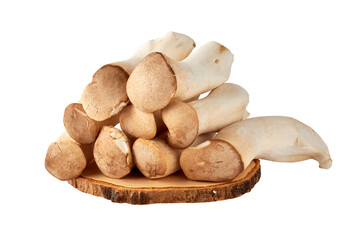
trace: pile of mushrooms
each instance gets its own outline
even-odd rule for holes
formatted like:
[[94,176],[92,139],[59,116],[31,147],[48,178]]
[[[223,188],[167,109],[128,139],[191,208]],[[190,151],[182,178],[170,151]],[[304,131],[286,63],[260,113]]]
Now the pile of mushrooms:
[[[136,166],[146,178],[153,179],[164,178],[182,169],[187,179],[202,181],[230,181],[239,175],[250,163],[254,158],[282,162],[294,162],[310,159],[318,160],[320,168],[331,168],[332,161],[327,146],[318,134],[308,126],[299,121],[289,117],[273,116],[250,118],[246,109],[249,102],[249,95],[245,89],[235,84],[225,83],[229,78],[234,55],[224,46],[216,42],[209,42],[191,53],[195,47],[195,42],[189,37],[183,34],[169,32],[164,37],[146,42],[129,60],[106,64],[94,73],[93,80],[85,87],[80,102],[70,104],[65,108],[63,120],[66,131],[53,143],[49,146],[45,160],[45,166],[48,172],[60,180],[68,180],[80,176],[89,163],[94,161],[103,174],[111,178],[121,178],[127,176]],[[200,95],[210,91],[206,97],[198,99]],[[120,123],[121,129],[115,126]]]

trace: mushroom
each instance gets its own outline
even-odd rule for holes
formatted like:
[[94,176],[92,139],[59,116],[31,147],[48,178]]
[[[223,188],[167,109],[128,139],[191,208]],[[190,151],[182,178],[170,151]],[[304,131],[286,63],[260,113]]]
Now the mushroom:
[[105,65],[100,68],[93,76],[93,80],[87,86],[83,92],[81,101],[86,112],[90,118],[98,121],[102,121],[116,114],[124,107],[128,104],[128,97],[126,91],[126,83],[130,74],[134,68],[140,61],[143,57],[152,52],[161,52],[175,59],[182,60],[187,57],[195,46],[194,41],[189,37],[180,33],[169,32],[160,39],[152,40],[144,44],[130,59]]
[[88,144],[94,142],[99,132],[99,122],[90,118],[83,109],[82,104],[78,103],[72,103],[67,106],[64,112],[63,121],[64,125],[68,134],[79,143]]
[[91,147],[90,146],[84,147],[84,145],[78,143],[74,140],[70,138],[70,136],[65,133],[63,133],[56,142],[51,143],[48,148],[47,153],[45,159],[45,167],[49,173],[60,180],[67,180],[75,178],[79,176],[85,168],[87,164],[87,157],[91,158],[89,151]]
[[211,91],[209,95],[202,99],[188,103],[185,103],[175,99],[171,100],[170,104],[162,110],[162,118],[168,129],[168,140],[169,145],[175,148],[184,148],[192,144],[198,135],[209,132],[215,132],[235,122],[243,119],[245,114],[246,108],[249,101],[249,96],[245,89],[235,84],[229,83],[225,83]]
[[[161,117],[161,111],[157,111],[153,113],[144,112],[134,106],[134,105],[130,104],[125,107],[120,113],[119,121],[122,130],[127,134],[135,138],[151,139],[155,137],[157,133],[161,132],[166,130],[166,126],[163,121]],[[188,102],[196,100],[199,98],[199,95],[195,97],[188,100]]]
[[64,112],[63,120],[67,133],[75,140],[80,143],[84,144],[88,144],[93,143],[96,139],[101,128],[108,125],[115,126],[118,122],[119,117],[119,113],[103,121],[97,122],[99,121],[94,120],[88,116],[80,103],[72,103],[67,106]]
[[127,175],[131,170],[134,166],[131,151],[130,144],[131,146],[130,139],[122,131],[114,127],[108,126],[104,126],[100,132],[99,136],[95,142],[94,149],[94,158],[97,165],[102,173],[107,176],[113,178],[121,178]]
[[[181,169],[179,163],[179,161],[182,150],[173,148],[168,145],[166,141],[166,134],[162,134],[155,138],[156,139],[149,140],[142,138],[137,139],[132,146],[134,159],[135,164],[145,177],[152,179],[156,179],[165,177],[174,173]],[[198,136],[193,145],[194,146],[212,138],[215,136],[215,133],[209,133]]]
[[299,121],[289,117],[273,116],[253,118],[237,122],[221,130],[216,137],[212,140],[207,141],[195,147],[190,147],[183,151],[180,160],[180,164],[186,176],[191,180],[212,181],[228,181],[239,175],[250,163],[254,159],[262,159],[280,162],[296,162],[308,159],[316,159],[319,163],[319,167],[327,169],[331,167],[332,161],[327,146],[321,138],[313,129]]
[[201,47],[182,62],[178,62],[163,54],[158,52],[151,53],[144,58],[136,67],[133,71],[128,80],[126,88],[128,96],[133,105],[145,112],[154,112],[163,108],[169,104],[172,98],[180,100],[186,100],[215,88],[228,80],[233,60],[233,54],[224,46],[216,42],[209,42]]

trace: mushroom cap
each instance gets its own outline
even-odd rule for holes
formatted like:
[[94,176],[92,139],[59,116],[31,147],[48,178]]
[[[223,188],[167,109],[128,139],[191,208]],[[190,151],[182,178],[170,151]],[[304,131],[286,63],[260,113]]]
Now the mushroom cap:
[[55,142],[50,145],[47,151],[45,162],[45,167],[49,173],[60,180],[67,180],[75,178],[79,176],[85,168],[87,163],[85,156],[78,144],[72,141],[64,141],[60,142]]
[[184,148],[190,146],[195,140],[198,135],[199,125],[199,121],[196,112],[193,107],[188,104],[176,99],[172,99],[170,103],[162,110],[162,118],[164,122],[168,129],[168,136],[167,140],[169,145],[174,148]]
[[244,167],[241,157],[234,147],[224,140],[212,139],[214,140],[209,140],[195,147],[189,147],[182,152],[180,159],[180,165],[187,178],[191,180],[206,181],[229,181],[235,178],[243,171]]
[[140,138],[134,142],[133,149],[134,158],[135,164],[145,177],[155,179],[161,177],[163,177],[167,170],[167,166],[164,152],[163,152],[161,147],[167,147],[165,146],[158,146],[162,144],[167,145],[160,141],[154,140],[148,140]]
[[93,77],[93,81],[89,84],[87,86],[83,92],[81,101],[83,105],[84,109],[89,117],[97,121],[102,121],[111,117],[112,116],[117,114],[123,107],[127,105],[128,99],[126,91],[126,83],[128,79],[129,75],[122,67],[115,65],[108,64],[102,67],[95,73]]
[[125,176],[130,172],[134,165],[132,159],[129,140],[124,132],[116,128],[108,126],[104,126],[101,131],[95,143],[94,148],[94,155],[95,161],[97,165],[103,174],[109,177],[114,178],[121,178]]
[[89,144],[95,141],[97,136],[99,132],[99,123],[88,116],[80,103],[72,103],[67,106],[64,112],[63,122],[67,132],[74,140],[80,143],[85,144]]
[[140,138],[151,139],[155,137],[157,132],[157,127],[154,115],[153,113],[144,112],[138,109],[133,105],[128,105],[121,111],[119,119],[122,130],[131,136],[135,138]]
[[154,112],[167,106],[170,101],[175,94],[177,87],[177,83],[175,74],[164,55],[158,52],[154,52],[149,54],[139,63],[130,76],[126,86],[126,90],[131,103],[144,112]]

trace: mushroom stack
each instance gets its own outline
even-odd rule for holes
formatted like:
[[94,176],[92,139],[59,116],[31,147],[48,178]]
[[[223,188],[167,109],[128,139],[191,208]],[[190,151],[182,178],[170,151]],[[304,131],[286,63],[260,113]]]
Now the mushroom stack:
[[[196,43],[189,37],[183,34],[169,32],[164,37],[146,42],[129,60],[107,64],[96,71],[91,82],[86,86],[78,103],[71,103],[65,108],[63,120],[66,131],[53,143],[49,146],[45,160],[45,166],[49,173],[61,180],[69,180],[79,176],[90,162],[94,161],[103,174],[111,178],[123,178],[137,167],[146,178],[153,179],[163,178],[182,169],[187,179],[202,181],[230,181],[239,175],[250,163],[253,159],[262,159],[283,162],[294,162],[309,159],[318,160],[320,168],[330,168],[332,162],[327,146],[317,133],[306,125],[290,117],[270,116],[266,117],[248,118],[249,114],[246,109],[249,102],[249,96],[246,90],[240,86],[226,82],[229,78],[234,56],[229,49],[215,41],[207,43],[192,52]],[[206,97],[199,99],[200,95],[210,91]],[[122,129],[115,127],[119,122]]]

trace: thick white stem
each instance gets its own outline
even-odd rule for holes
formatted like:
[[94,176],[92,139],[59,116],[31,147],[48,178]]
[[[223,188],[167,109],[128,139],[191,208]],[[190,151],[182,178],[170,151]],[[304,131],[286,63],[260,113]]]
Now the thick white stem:
[[235,122],[243,119],[246,112],[246,108],[249,102],[249,96],[246,90],[240,86],[230,83],[225,83],[211,91],[209,95],[202,99],[195,101],[189,103],[195,110],[197,114],[199,122],[199,130],[198,134],[202,134],[202,133],[218,131],[228,125]]
[[177,62],[167,59],[176,76],[177,84],[177,89],[174,98],[181,100],[185,100],[206,92],[215,88],[227,81],[230,75],[232,63],[233,63],[233,54],[224,46],[216,42],[210,42],[202,46],[182,62]]
[[126,60],[112,63],[111,65],[117,65],[122,67],[130,74],[139,62],[147,55],[152,52],[160,52],[173,59],[179,61],[181,61],[187,57],[191,52],[196,45],[193,39],[192,39],[186,35],[179,33],[173,32],[169,32],[162,37],[158,39],[151,40],[142,45],[136,52],[133,56]]
[[227,127],[221,130],[215,139],[220,139],[228,142],[237,150],[240,155],[245,167],[254,159],[262,159],[280,162],[295,162],[310,159],[318,160],[320,168],[331,168],[332,161],[327,146],[321,138],[313,129],[297,120],[289,117],[273,116],[263,117],[253,118],[238,122]]

